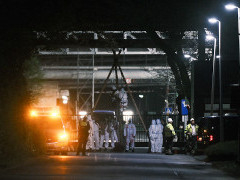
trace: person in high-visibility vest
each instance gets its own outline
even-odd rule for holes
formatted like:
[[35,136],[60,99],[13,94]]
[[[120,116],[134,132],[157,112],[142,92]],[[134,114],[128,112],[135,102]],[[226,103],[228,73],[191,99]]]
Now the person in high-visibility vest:
[[187,142],[186,147],[186,152],[190,152],[190,153],[194,154],[197,148],[197,138],[199,126],[196,124],[194,118],[191,118],[190,123],[186,126],[185,131],[186,138]]
[[166,155],[171,155],[172,153],[173,140],[176,135],[174,128],[172,124],[173,122],[172,118],[168,118],[168,123],[165,128],[164,131],[166,141],[165,150]]
[[76,155],[79,155],[80,151],[82,152],[82,156],[86,156],[86,146],[89,134],[90,126],[88,120],[87,122],[87,117],[84,117],[82,121],[80,121],[78,128],[78,146]]

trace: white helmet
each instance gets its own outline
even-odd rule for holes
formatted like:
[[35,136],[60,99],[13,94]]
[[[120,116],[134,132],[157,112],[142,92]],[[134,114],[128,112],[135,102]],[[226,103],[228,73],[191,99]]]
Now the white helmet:
[[194,118],[191,118],[190,121],[194,121]]
[[168,122],[171,123],[169,122],[173,122],[172,118],[168,118]]

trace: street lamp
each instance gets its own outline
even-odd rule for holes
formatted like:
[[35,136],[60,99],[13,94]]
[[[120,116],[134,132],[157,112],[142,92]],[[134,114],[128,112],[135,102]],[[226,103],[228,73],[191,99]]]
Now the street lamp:
[[228,4],[224,6],[226,7],[225,8],[228,10],[233,10],[239,8],[233,4]]
[[229,4],[225,5],[225,8],[228,10],[232,10],[237,9],[238,11],[238,31],[239,45],[239,76],[238,80],[239,82],[238,82],[240,86],[240,9],[240,8],[236,6],[233,4]]
[[219,35],[219,107],[220,113],[219,111],[220,123],[220,141],[224,142],[224,126],[222,114],[223,105],[222,100],[222,74],[221,69],[222,71],[221,64],[221,23],[218,19],[214,18],[211,18],[207,20],[209,21],[209,22],[213,24],[218,23]]
[[206,40],[210,41],[214,40],[214,44],[213,59],[213,67],[212,76],[212,80],[211,95],[211,116],[213,116],[213,110],[214,100],[215,84],[215,68],[216,52],[216,39],[215,37],[211,35],[207,35],[206,38]]

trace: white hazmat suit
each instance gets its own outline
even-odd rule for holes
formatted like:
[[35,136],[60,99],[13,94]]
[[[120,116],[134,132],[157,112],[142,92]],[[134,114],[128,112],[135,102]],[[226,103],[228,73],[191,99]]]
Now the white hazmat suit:
[[87,119],[88,120],[90,127],[88,139],[86,146],[86,150],[90,150],[89,149],[93,150],[94,148],[93,132],[93,121],[90,114],[89,116],[88,114]]
[[125,124],[124,129],[124,136],[126,139],[126,151],[130,150],[129,149],[129,144],[131,144],[131,148],[134,153],[135,142],[136,130],[136,128],[134,124],[133,124],[131,119],[130,119],[128,124]]
[[120,110],[123,111],[125,108],[126,110],[126,108],[128,104],[128,97],[127,92],[123,89],[125,88],[122,88],[119,93],[120,104],[121,108]]
[[95,120],[93,120],[93,136],[94,148],[92,149],[97,150],[99,150],[99,127],[98,123],[95,122]]
[[157,134],[158,136],[157,132],[157,128],[156,121],[154,120],[152,120],[152,124],[150,126],[149,130],[149,134],[151,145],[151,152],[157,152]]
[[161,153],[162,153],[163,138],[163,125],[161,123],[160,119],[157,119],[156,122],[156,130],[157,134],[156,145],[156,152]]
[[110,131],[111,145],[112,148],[116,147],[115,146],[115,141],[118,142],[118,139],[116,131],[114,128],[114,126],[112,122],[110,125],[110,129],[109,127]]
[[103,132],[101,132],[100,139],[100,148],[103,148],[103,145],[105,139],[105,143],[104,147],[107,148],[109,147],[109,138],[108,125],[104,128],[106,129],[102,129]]

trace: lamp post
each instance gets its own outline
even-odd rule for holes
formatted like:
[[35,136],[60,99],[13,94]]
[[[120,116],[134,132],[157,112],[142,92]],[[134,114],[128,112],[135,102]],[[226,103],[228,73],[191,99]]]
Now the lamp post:
[[218,40],[219,44],[219,109],[220,125],[220,141],[223,142],[224,140],[224,126],[222,111],[223,109],[222,96],[223,98],[222,93],[222,74],[221,69],[222,71],[221,64],[221,23],[218,19],[214,18],[211,18],[207,20],[209,21],[209,22],[213,24],[218,23],[219,35],[219,42]]
[[212,80],[211,95],[211,116],[213,116],[213,110],[214,100],[215,84],[215,69],[216,53],[216,39],[215,37],[211,35],[207,35],[206,38],[206,40],[214,40],[214,44],[213,57],[213,67],[212,76]]
[[[238,83],[240,87],[240,8],[236,6],[233,4],[228,4],[224,6],[226,7],[225,8],[228,10],[232,10],[237,9],[238,11],[238,30],[239,46],[239,69],[238,73],[239,71]],[[240,162],[240,128],[238,125],[238,162]]]
[[240,8],[236,6],[233,4],[228,4],[224,6],[226,7],[225,8],[228,10],[232,10],[237,9],[238,11],[238,31],[239,45],[239,73],[238,82],[240,86]]

